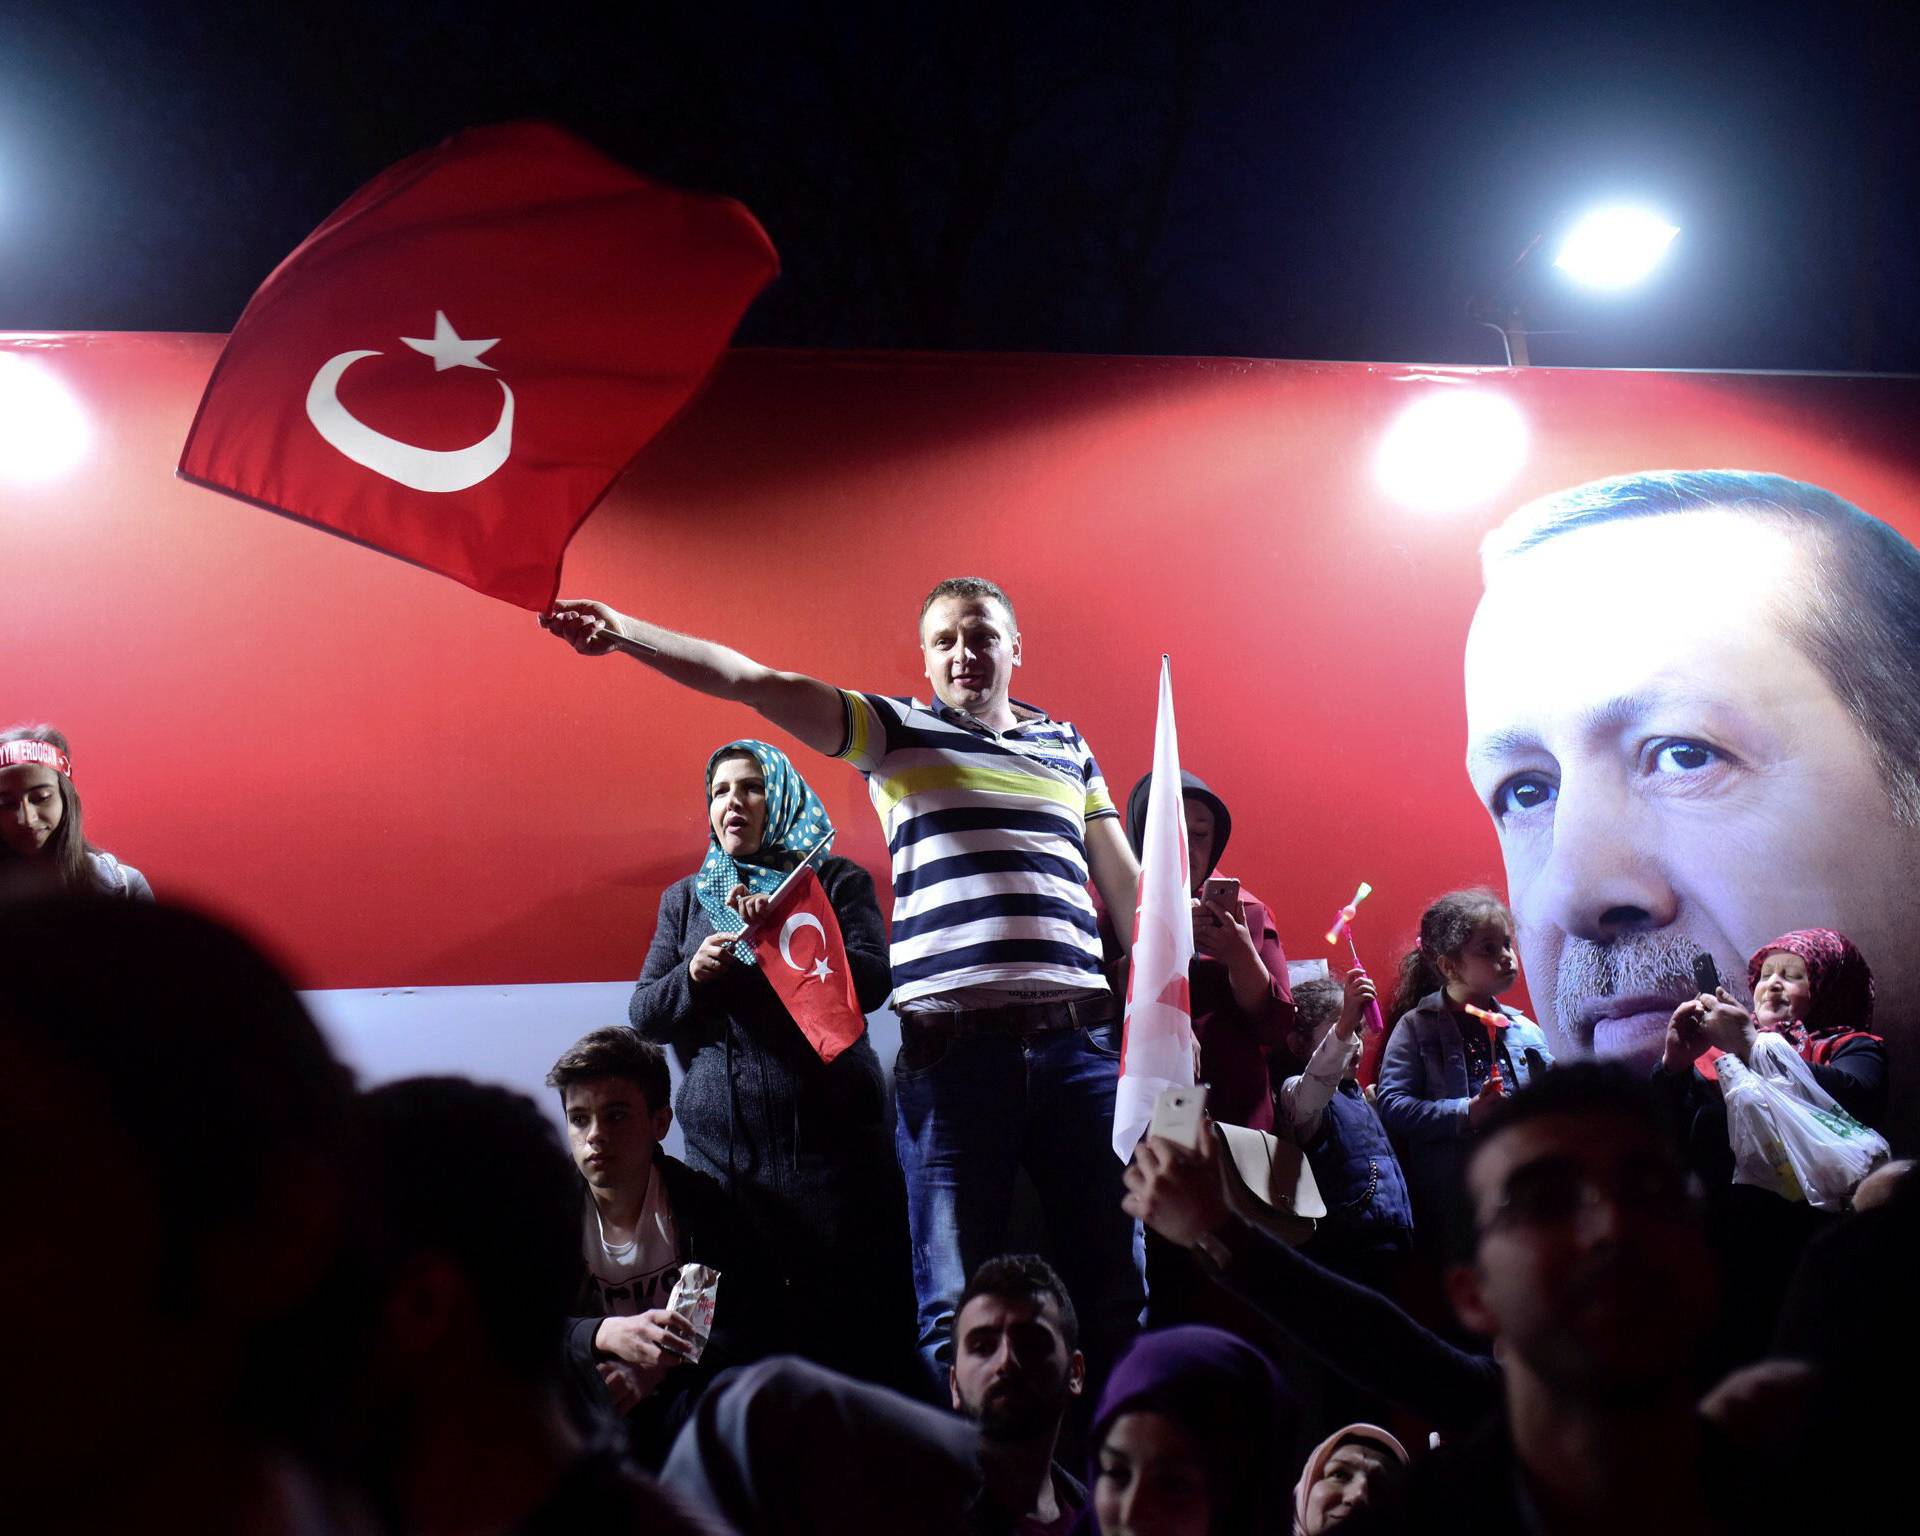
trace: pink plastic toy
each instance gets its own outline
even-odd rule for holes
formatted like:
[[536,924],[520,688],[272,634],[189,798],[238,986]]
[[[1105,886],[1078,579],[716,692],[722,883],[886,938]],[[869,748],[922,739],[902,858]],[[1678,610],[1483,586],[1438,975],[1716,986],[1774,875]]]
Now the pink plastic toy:
[[[1352,928],[1358,905],[1372,892],[1371,884],[1362,881],[1352,901],[1341,908],[1332,927],[1325,936],[1328,944],[1337,944],[1343,935],[1348,942],[1354,966],[1362,966]],[[1367,1003],[1367,1028],[1377,1034],[1384,1030],[1384,1020],[1376,997]]]

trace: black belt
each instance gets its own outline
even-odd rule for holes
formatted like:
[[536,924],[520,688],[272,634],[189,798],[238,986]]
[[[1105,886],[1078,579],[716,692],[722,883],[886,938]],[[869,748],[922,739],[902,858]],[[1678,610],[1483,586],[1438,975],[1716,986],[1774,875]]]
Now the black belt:
[[1095,1028],[1118,1021],[1122,1012],[1120,1002],[1111,992],[1091,997],[1051,1003],[1015,1004],[989,1008],[911,1010],[902,1015],[902,1024],[945,1034],[959,1034],[976,1032],[1027,1035],[1072,1028]]

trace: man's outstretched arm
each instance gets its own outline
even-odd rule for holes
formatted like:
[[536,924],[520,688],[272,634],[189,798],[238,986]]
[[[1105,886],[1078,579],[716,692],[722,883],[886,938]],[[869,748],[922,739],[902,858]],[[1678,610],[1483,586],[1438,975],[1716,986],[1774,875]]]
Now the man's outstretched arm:
[[774,670],[724,645],[681,634],[619,612],[594,600],[561,599],[539,622],[585,656],[607,655],[619,649],[607,632],[650,651],[635,658],[683,686],[708,695],[745,704],[811,748],[828,755],[837,755],[846,745],[845,705],[838,689],[808,675]]

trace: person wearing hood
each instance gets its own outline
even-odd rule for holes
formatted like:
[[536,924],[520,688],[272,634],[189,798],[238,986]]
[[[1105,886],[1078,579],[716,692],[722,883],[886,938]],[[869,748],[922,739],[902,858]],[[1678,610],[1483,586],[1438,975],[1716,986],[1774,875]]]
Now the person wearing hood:
[[[1193,1030],[1200,1047],[1199,1075],[1209,1086],[1209,1112],[1222,1122],[1273,1132],[1275,1123],[1268,1055],[1283,1046],[1297,1014],[1287,980],[1287,962],[1268,907],[1242,888],[1236,897],[1202,897],[1204,883],[1218,871],[1232,832],[1233,818],[1225,802],[1199,776],[1183,771],[1183,799],[1188,838],[1190,887],[1193,900],[1195,953],[1189,972]],[[1136,854],[1142,847],[1151,779],[1148,775],[1135,784],[1127,803],[1127,831]]]
[[1289,1520],[1283,1484],[1275,1484],[1270,1470],[1294,1445],[1297,1405],[1268,1359],[1249,1344],[1222,1329],[1183,1325],[1143,1334],[1115,1366],[1096,1408],[1089,1473],[1092,1496],[1074,1529],[1074,1536],[1247,1536],[1284,1531]]

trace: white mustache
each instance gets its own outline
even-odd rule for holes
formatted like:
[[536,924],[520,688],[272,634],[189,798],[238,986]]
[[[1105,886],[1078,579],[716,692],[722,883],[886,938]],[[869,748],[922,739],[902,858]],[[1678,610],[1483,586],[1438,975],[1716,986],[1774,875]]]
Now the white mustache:
[[1666,929],[1634,934],[1603,944],[1569,936],[1562,942],[1552,999],[1563,1028],[1571,1031],[1584,1005],[1609,997],[1645,994],[1670,997],[1677,1003],[1698,994],[1692,972],[1693,957],[1705,947],[1689,937]]

